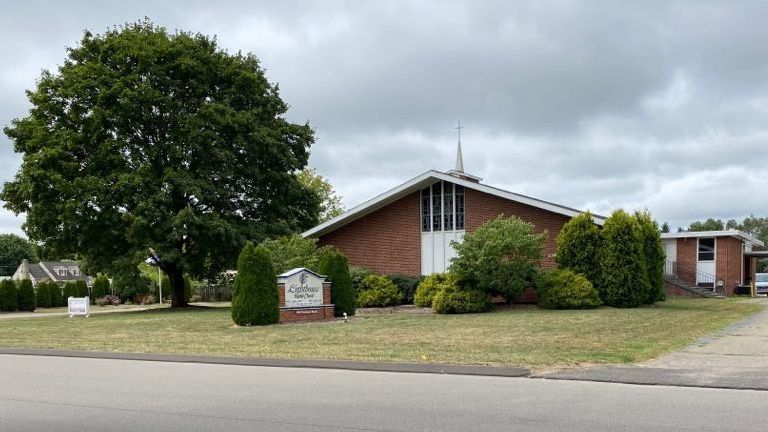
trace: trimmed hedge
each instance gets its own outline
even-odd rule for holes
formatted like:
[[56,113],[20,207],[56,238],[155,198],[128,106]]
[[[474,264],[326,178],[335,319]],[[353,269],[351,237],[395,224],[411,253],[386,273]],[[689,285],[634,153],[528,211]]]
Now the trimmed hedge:
[[334,248],[328,250],[322,254],[318,267],[320,272],[328,278],[331,283],[331,300],[335,307],[334,312],[335,316],[343,316],[344,312],[350,316],[354,315],[356,310],[356,304],[355,293],[352,286],[352,279],[349,270],[347,257],[339,251]]
[[441,314],[455,314],[476,313],[487,312],[490,308],[490,303],[486,293],[476,290],[460,290],[458,287],[447,285],[436,294],[432,302],[432,308],[434,312]]
[[454,286],[455,284],[449,273],[436,273],[428,276],[421,281],[418,286],[414,295],[414,304],[419,307],[432,307],[433,299],[436,294],[448,286]]
[[400,274],[396,274],[387,276],[396,286],[398,290],[403,297],[403,304],[412,304],[414,301],[414,297],[417,287],[423,279],[423,277],[416,277]]
[[37,307],[42,308],[48,308],[52,306],[51,292],[48,282],[38,282],[36,289],[36,303]]
[[0,281],[0,311],[9,312],[18,311],[18,293],[15,282],[9,279]]
[[264,246],[255,247],[252,242],[247,242],[238,259],[238,273],[234,284],[232,306],[231,312],[233,321],[238,325],[245,326],[274,324],[279,322],[279,295],[276,286],[276,276],[269,252]]
[[541,275],[537,288],[537,296],[540,307],[548,309],[589,309],[598,307],[601,303],[599,295],[597,291],[586,277],[576,273],[569,269],[555,269],[547,272]]
[[36,307],[36,301],[34,289],[31,279],[24,279],[19,282],[17,287],[18,289],[17,299],[18,305],[18,310],[23,311],[33,312]]
[[362,290],[358,295],[357,303],[359,307],[379,307],[394,306],[402,303],[403,297],[398,291],[396,286],[387,277],[378,275],[369,275],[363,280],[361,288]]

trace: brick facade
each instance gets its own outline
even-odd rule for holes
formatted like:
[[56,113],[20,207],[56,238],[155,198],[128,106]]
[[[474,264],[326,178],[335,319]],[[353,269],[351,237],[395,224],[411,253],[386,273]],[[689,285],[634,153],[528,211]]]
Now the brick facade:
[[288,323],[307,322],[332,319],[334,318],[334,305],[331,304],[331,284],[326,281],[323,285],[323,305],[318,307],[285,308],[285,284],[281,283],[277,286],[279,297],[280,316],[279,323]]
[[350,265],[364,267],[381,274],[421,275],[421,263],[420,192],[415,192],[319,238],[319,246],[332,245],[338,248],[348,257]]
[[[743,283],[742,278],[743,252],[743,241],[735,237],[729,236],[720,236],[716,237],[715,268],[715,277],[723,281],[729,295],[733,295],[737,285]],[[677,263],[687,269],[697,269],[698,244],[697,238],[677,238]],[[688,282],[695,283],[695,273],[689,272],[687,273],[681,273]]]

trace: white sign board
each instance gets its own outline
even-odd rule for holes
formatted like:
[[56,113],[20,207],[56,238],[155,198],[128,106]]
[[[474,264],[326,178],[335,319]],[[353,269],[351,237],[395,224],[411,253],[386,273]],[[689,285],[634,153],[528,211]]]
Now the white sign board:
[[90,310],[89,297],[78,298],[72,297],[68,297],[68,309],[69,317],[71,318],[75,316],[83,316],[88,317]]
[[285,285],[285,307],[314,307],[323,305],[323,286],[324,278],[319,277],[305,269],[280,279]]

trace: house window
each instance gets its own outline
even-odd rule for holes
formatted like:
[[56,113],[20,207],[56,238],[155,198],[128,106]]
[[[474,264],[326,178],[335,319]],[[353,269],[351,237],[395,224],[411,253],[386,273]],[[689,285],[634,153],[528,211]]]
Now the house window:
[[79,269],[80,268],[72,266],[74,267],[69,267],[69,272],[74,276],[79,277],[80,275]]
[[67,275],[67,271],[66,267],[56,267],[52,270],[59,276],[65,276]]
[[430,187],[421,190],[421,211],[422,231],[426,232],[430,232],[431,222],[431,217],[430,208],[431,204],[430,197]]
[[715,238],[700,238],[698,242],[698,261],[714,261],[715,257]]
[[442,231],[442,182],[439,182],[432,185],[432,231]]

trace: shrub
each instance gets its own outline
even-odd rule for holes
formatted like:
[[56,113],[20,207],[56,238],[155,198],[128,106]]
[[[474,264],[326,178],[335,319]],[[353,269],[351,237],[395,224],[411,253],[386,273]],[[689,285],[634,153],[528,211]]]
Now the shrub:
[[593,215],[589,212],[584,212],[573,218],[565,224],[556,239],[557,245],[556,262],[560,268],[567,268],[583,275],[595,286],[600,282],[600,250],[602,241],[600,228],[593,222]]
[[261,245],[267,249],[269,253],[276,273],[280,274],[295,268],[307,268],[317,271],[320,257],[324,249],[317,249],[317,239],[313,238],[305,238],[298,234],[293,235],[280,237],[262,242]]
[[67,299],[70,297],[79,297],[79,288],[77,284],[73,281],[69,281],[65,283],[63,293],[64,305],[67,305]]
[[18,309],[21,311],[26,311],[31,312],[35,310],[36,306],[36,302],[34,288],[30,279],[24,279],[19,282],[17,287],[18,291],[17,297]]
[[51,307],[59,307],[66,306],[66,302],[63,296],[62,287],[56,283],[52,281],[47,281],[45,282],[40,282],[47,284],[50,292],[51,298]]
[[387,277],[378,275],[369,275],[363,280],[362,287],[362,291],[358,294],[358,298],[357,302],[359,307],[381,307],[398,305],[403,301],[402,296],[398,291],[396,287]]
[[488,295],[483,292],[476,290],[462,290],[455,286],[447,285],[436,293],[432,302],[432,308],[434,312],[441,314],[453,314],[478,313],[487,311],[490,307],[490,303],[488,300]]
[[389,275],[388,277],[396,286],[398,290],[402,295],[404,304],[413,304],[415,292],[419,283],[424,279],[421,277],[416,277],[399,274]]
[[52,306],[52,301],[50,287],[47,282],[38,282],[36,289],[36,303],[37,307],[42,308],[48,308]]
[[106,296],[99,298],[95,299],[95,304],[99,306],[113,305],[116,306],[120,305],[122,302],[119,296],[113,295],[106,295]]
[[83,280],[77,280],[76,279],[75,284],[77,287],[78,297],[86,297],[90,295],[89,290],[87,283]]
[[16,312],[19,308],[18,290],[16,288],[16,283],[9,279],[0,280],[0,311],[5,312]]
[[341,316],[345,313],[351,316],[355,314],[356,304],[355,293],[352,287],[352,279],[350,275],[347,257],[339,251],[335,249],[331,249],[323,254],[319,263],[319,272],[327,276],[331,283],[331,299],[335,306],[335,316]]
[[602,232],[603,238],[601,254],[601,270],[602,278],[598,288],[601,299],[606,305],[618,307],[636,307],[643,303],[648,297],[649,285],[643,248],[643,244],[638,223],[635,219],[622,210],[617,210],[606,220]]
[[414,296],[414,305],[421,307],[432,307],[433,299],[436,293],[448,286],[455,286],[455,282],[451,277],[449,273],[435,273],[424,278],[418,286]]
[[18,310],[18,294],[16,286],[13,280],[9,279],[0,281],[0,311],[10,312]]
[[111,293],[109,279],[103,275],[99,275],[94,279],[92,287],[92,297],[95,299],[101,298]]
[[370,275],[374,274],[372,271],[364,267],[354,266],[350,266],[350,274],[352,281],[352,286],[355,293],[358,294],[363,290],[363,280]]
[[649,285],[649,290],[648,295],[644,303],[648,304],[652,304],[657,301],[663,301],[666,297],[666,292],[664,284],[664,268],[666,259],[661,241],[660,232],[658,225],[647,211],[641,212],[635,212],[635,218],[640,229],[641,240],[643,245],[643,256],[645,259]]
[[533,283],[542,255],[543,242],[546,238],[547,233],[535,233],[533,224],[515,217],[505,218],[501,216],[480,226],[475,232],[464,235],[463,242],[451,242],[458,255],[453,260],[449,271],[456,276],[459,287],[467,289],[475,289],[490,295],[504,295],[509,303],[516,299],[525,289]]
[[279,322],[279,299],[276,287],[276,274],[270,256],[269,250],[263,246],[255,247],[252,242],[247,242],[238,259],[238,273],[235,280],[232,304],[232,319],[238,325],[260,325],[273,324]]
[[601,303],[598,293],[589,280],[584,276],[576,273],[569,269],[557,269],[546,272],[542,274],[537,285],[537,296],[540,307],[548,309],[588,309],[598,307]]

